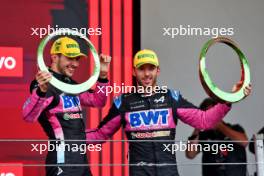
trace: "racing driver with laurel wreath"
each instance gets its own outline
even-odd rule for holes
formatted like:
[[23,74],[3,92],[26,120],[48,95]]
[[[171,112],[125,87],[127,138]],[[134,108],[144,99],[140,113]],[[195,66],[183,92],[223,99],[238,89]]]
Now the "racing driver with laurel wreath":
[[[30,86],[30,90],[31,94],[25,103],[23,109],[23,119],[27,122],[33,122],[38,121],[49,138],[50,139],[59,141],[49,141],[57,146],[62,147],[66,144],[74,145],[72,144],[82,145],[82,144],[86,146],[85,121],[85,115],[82,108],[83,106],[98,107],[102,107],[105,105],[107,97],[104,91],[97,91],[104,89],[108,84],[107,76],[109,68],[109,64],[111,60],[111,56],[101,55],[100,58],[100,74],[94,91],[87,91],[77,95],[67,94],[50,85],[49,82],[53,76],[64,83],[71,84],[77,84],[71,77],[73,76],[80,63],[80,58],[87,56],[80,52],[79,44],[71,38],[67,37],[59,37],[53,44],[50,51],[51,57],[51,65],[49,70],[50,72],[39,71],[36,75]],[[46,176],[87,176],[92,175],[88,166],[63,166],[63,164],[87,164],[87,156],[79,151],[73,151],[61,150],[57,148],[56,150],[47,152],[46,163],[53,166],[46,166]],[[74,142],[62,141],[65,140],[84,140],[82,141]]]
[[[105,140],[111,137],[122,126],[128,139],[135,142],[129,142],[129,176],[179,176],[176,163],[176,156],[168,151],[164,151],[164,144],[169,145],[175,144],[175,131],[178,120],[198,129],[209,129],[214,127],[227,113],[231,109],[231,104],[227,103],[218,103],[210,109],[203,111],[184,99],[179,91],[168,89],[166,93],[157,91],[157,78],[160,73],[159,61],[155,52],[150,50],[145,49],[136,53],[133,63],[133,74],[136,78],[137,82],[137,86],[143,86],[146,90],[150,85],[154,91],[151,94],[147,93],[127,93],[121,95],[115,99],[111,108],[106,116],[96,129],[87,130],[87,138],[90,142],[93,140]],[[251,91],[251,87],[249,84],[244,90],[245,97],[249,95]],[[241,87],[240,83],[235,85],[235,91]],[[153,141],[152,140],[166,140],[166,142]],[[149,140],[151,141],[140,141],[142,140]],[[96,141],[92,143],[97,143]]]

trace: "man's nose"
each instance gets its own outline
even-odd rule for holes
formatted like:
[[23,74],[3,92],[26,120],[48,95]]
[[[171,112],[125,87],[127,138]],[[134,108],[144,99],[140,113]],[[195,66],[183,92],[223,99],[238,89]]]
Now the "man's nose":
[[150,71],[146,69],[144,72],[145,76],[149,76],[150,75]]

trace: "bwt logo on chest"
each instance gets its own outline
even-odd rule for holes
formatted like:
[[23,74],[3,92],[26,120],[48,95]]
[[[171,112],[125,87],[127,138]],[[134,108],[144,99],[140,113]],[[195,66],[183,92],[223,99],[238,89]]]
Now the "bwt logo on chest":
[[64,109],[74,108],[80,106],[80,102],[79,97],[73,96],[62,95],[61,98],[62,98],[63,106]]
[[155,110],[143,111],[133,112],[129,114],[129,119],[130,125],[133,129],[133,127],[150,126],[163,125],[165,126],[168,125],[168,119],[169,113],[168,109],[164,109],[160,110]]

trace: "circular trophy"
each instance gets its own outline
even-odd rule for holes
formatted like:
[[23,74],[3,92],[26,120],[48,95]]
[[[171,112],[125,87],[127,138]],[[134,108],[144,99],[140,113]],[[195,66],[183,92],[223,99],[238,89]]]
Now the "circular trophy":
[[[231,39],[224,37],[217,37],[219,38],[212,39],[207,42],[203,47],[200,54],[199,73],[200,79],[203,87],[209,96],[221,102],[227,102],[232,103],[237,102],[245,98],[244,92],[243,91],[246,86],[249,85],[250,81],[250,70],[248,60],[239,48]],[[226,44],[235,50],[235,51],[238,55],[240,61],[241,71],[241,79],[240,79],[243,83],[240,89],[235,92],[226,92],[218,88],[214,82],[211,79],[208,73],[206,66],[206,54],[208,50],[212,45],[217,43],[222,43]]]
[[93,56],[95,65],[95,68],[91,77],[86,81],[80,84],[76,84],[72,85],[73,84],[67,84],[57,79],[53,76],[50,82],[53,86],[57,88],[66,93],[73,94],[78,94],[86,91],[89,89],[96,83],[99,76],[100,70],[100,64],[99,57],[95,48],[93,45],[86,36],[76,31],[71,30],[67,28],[67,33],[65,30],[61,29],[54,32],[44,38],[39,45],[37,52],[37,63],[40,70],[43,71],[50,72],[45,64],[43,57],[43,53],[44,49],[48,42],[56,36],[59,35],[66,35],[64,34],[78,36],[86,41],[91,52]]

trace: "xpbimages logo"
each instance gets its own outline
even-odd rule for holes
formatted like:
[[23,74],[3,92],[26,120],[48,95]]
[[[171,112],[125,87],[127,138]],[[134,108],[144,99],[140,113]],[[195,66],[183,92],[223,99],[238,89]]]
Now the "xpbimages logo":
[[22,77],[23,75],[23,50],[22,48],[14,47],[0,47],[0,77]]

